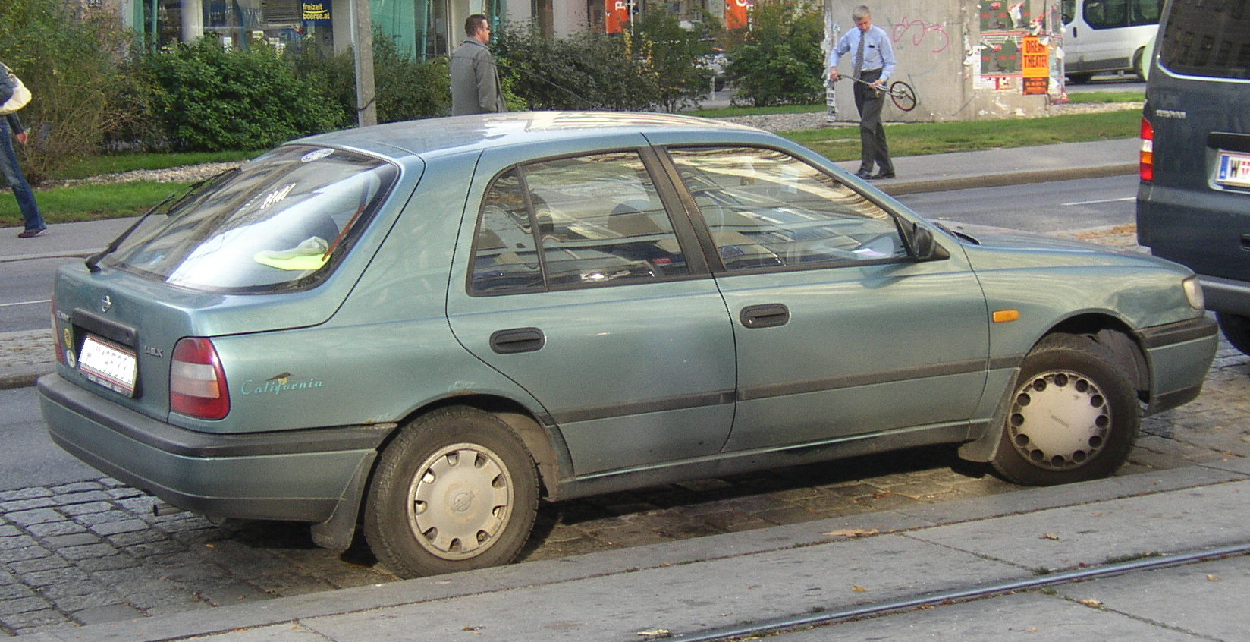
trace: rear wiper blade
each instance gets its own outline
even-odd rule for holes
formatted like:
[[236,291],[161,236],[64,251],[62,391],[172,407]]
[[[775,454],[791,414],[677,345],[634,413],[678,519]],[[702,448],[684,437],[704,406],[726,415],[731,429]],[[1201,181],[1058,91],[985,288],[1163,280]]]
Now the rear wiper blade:
[[168,209],[172,210],[179,206],[194,194],[207,184],[216,182],[227,175],[238,171],[237,167],[198,181],[181,192],[174,192],[146,212],[134,223],[124,231],[101,251],[86,258],[84,262],[91,273],[100,272],[99,262],[106,256],[114,252],[149,216],[159,211],[172,201]]

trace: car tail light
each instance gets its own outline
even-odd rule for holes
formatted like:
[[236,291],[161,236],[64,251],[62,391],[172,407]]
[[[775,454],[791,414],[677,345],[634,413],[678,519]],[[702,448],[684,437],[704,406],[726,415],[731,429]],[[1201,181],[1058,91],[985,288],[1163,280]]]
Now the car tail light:
[[60,326],[57,322],[57,312],[55,302],[51,304],[51,326],[53,334],[53,343],[55,347],[55,356],[58,362],[65,365],[69,365],[66,351],[68,348],[65,342],[62,340]]
[[1141,143],[1139,172],[1141,181],[1153,182],[1153,170],[1154,166],[1153,151],[1153,146],[1154,134],[1153,127],[1150,121],[1143,117],[1140,131]]
[[211,340],[207,338],[192,337],[179,340],[174,349],[171,362],[170,381],[170,409],[174,412],[202,419],[222,419],[229,413],[230,403],[227,382],[216,350]]

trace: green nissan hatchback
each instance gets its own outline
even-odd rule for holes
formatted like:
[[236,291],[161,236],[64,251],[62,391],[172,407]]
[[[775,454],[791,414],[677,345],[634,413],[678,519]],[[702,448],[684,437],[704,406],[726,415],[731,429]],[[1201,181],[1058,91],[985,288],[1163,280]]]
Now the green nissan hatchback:
[[961,444],[960,454],[1022,484],[1054,484],[1107,476],[1127,458],[1143,415],[1187,402],[1198,394],[1218,341],[1193,272],[1158,258],[997,231],[939,227],[799,145],[756,129],[690,117],[654,114],[516,113],[405,122],[322,135],[287,143],[148,216],[98,255],[58,270],[53,311],[60,365],[38,383],[43,412],[55,442],[100,470],[172,504],[210,516],[308,522],[319,545],[345,549],[359,528],[383,564],[404,577],[509,563],[526,543],[540,502],[929,444]]

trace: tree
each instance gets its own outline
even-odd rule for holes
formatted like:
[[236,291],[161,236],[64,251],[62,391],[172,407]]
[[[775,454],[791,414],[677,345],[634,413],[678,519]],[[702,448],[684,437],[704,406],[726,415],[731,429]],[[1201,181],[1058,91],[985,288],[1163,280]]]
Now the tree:
[[656,87],[659,101],[666,111],[673,112],[696,102],[698,97],[710,91],[714,73],[707,64],[714,51],[714,38],[720,28],[714,18],[704,10],[699,21],[691,23],[690,28],[684,28],[675,15],[661,4],[642,13],[634,25],[635,41],[642,50],[646,63],[645,67]]
[[96,152],[109,134],[134,122],[138,116],[118,107],[126,95],[135,92],[134,83],[121,73],[123,59],[133,48],[132,34],[114,13],[106,10],[84,10],[79,3],[60,0],[4,0],[0,5],[0,60],[10,67],[33,92],[32,102],[18,114],[31,135],[29,145],[19,147],[25,175],[32,182],[37,183],[75,160]]
[[738,96],[747,98],[756,106],[787,104],[804,104],[818,102],[824,93],[825,63],[821,47],[824,26],[821,10],[817,6],[794,0],[758,0],[751,13],[752,28],[743,40],[728,51],[729,62],[727,74],[738,90]]

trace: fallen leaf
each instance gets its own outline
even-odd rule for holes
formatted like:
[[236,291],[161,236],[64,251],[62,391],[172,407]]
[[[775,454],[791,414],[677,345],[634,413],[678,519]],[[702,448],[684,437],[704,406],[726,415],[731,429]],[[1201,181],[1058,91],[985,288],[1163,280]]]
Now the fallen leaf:
[[837,530],[824,533],[825,536],[844,537],[854,538],[870,536],[878,534],[880,533],[877,529],[845,529],[841,530]]
[[1039,539],[1051,540],[1056,541],[1060,540],[1060,538],[1057,534],[1051,533],[1044,533]]
[[1094,599],[1086,599],[1079,602],[1081,604],[1093,608],[1100,608],[1104,605],[1100,600]]
[[854,585],[852,587],[854,591],[859,592],[865,592],[868,590],[862,586]]
[[642,636],[647,639],[655,639],[671,637],[671,631],[664,629],[653,629],[655,630],[640,631],[635,634]]
[[464,626],[461,631],[468,632],[472,632],[476,633],[480,631],[481,627],[477,626]]
[[1220,581],[1221,578],[1213,574],[1207,574],[1207,580],[1210,581],[1214,582],[1216,581]]

